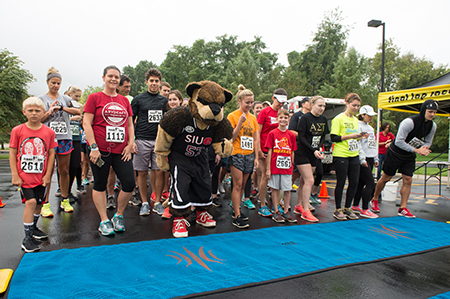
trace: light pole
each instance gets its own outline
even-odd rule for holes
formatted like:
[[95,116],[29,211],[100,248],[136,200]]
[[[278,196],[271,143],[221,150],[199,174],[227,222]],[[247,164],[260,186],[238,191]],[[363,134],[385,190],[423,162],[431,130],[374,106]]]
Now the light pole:
[[[368,22],[368,27],[372,27],[376,28],[380,26],[380,24],[383,28],[382,37],[382,54],[381,73],[381,87],[380,92],[384,92],[384,72],[385,52],[385,23],[379,20],[376,20],[372,19],[372,20]],[[382,110],[380,110],[379,113],[379,122],[377,123],[381,124],[382,120]]]

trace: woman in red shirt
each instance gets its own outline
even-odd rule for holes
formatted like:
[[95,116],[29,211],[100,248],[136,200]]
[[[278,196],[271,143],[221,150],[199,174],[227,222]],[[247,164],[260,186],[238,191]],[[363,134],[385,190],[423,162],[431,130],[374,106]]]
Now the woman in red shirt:
[[388,148],[395,137],[391,132],[390,134],[390,127],[391,127],[389,123],[386,122],[381,125],[380,129],[379,138],[379,163],[377,173],[377,181],[381,176],[381,172],[384,159],[386,155],[387,149]]

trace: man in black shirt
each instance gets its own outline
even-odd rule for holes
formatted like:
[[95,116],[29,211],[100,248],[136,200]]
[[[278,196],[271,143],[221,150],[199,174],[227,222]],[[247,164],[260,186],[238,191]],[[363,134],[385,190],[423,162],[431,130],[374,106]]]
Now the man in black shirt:
[[147,197],[147,177],[149,164],[151,167],[151,171],[154,175],[150,175],[151,191],[155,194],[153,211],[161,216],[164,211],[161,202],[161,198],[164,182],[164,174],[158,167],[156,161],[156,155],[154,152],[155,142],[158,130],[159,123],[165,111],[167,103],[167,99],[158,93],[161,82],[161,72],[155,68],[150,68],[145,75],[145,81],[148,87],[146,92],[136,96],[131,103],[133,114],[133,120],[135,120],[135,142],[137,146],[137,152],[134,156],[133,163],[134,168],[138,173],[138,184],[142,201],[142,206],[140,210],[140,215],[149,215],[150,209]]

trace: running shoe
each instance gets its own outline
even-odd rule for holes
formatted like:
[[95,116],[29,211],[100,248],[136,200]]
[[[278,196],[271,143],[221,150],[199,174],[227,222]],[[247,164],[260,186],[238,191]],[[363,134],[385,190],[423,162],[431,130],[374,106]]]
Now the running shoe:
[[312,214],[310,210],[306,210],[302,213],[301,217],[303,220],[311,222],[319,222],[319,220]]
[[86,194],[87,192],[86,187],[82,184],[81,186],[77,187],[77,192],[80,194]]
[[284,223],[285,221],[284,219],[281,215],[280,211],[279,211],[275,213],[273,213],[272,218],[272,220],[278,223]]
[[69,199],[65,198],[67,199],[63,199],[60,204],[60,207],[63,211],[64,209],[64,212],[68,213],[73,212],[73,208],[70,204]]
[[117,180],[116,179],[114,187],[114,191],[119,191],[120,189],[120,182],[121,181]]
[[218,196],[214,197],[213,196],[212,205],[216,207],[221,207],[222,205],[220,202],[220,197]]
[[224,187],[223,183],[221,183],[219,184],[219,188],[218,188],[220,193],[224,194],[226,191]]
[[116,213],[111,220],[112,223],[114,228],[114,231],[119,232],[124,232],[125,230],[125,223],[123,215],[117,215],[117,213]]
[[352,209],[348,208],[344,208],[344,214],[348,219],[353,220],[359,219],[359,217],[354,213]]
[[370,209],[365,209],[367,210],[362,210],[361,214],[360,212],[360,217],[369,218],[378,218],[379,216],[371,211]]
[[25,238],[22,243],[21,246],[22,249],[26,252],[33,252],[38,251],[42,248],[34,238]]
[[310,197],[311,201],[316,204],[320,204],[322,203],[318,195],[319,194],[311,194]]
[[114,195],[108,195],[107,198],[107,209],[114,209],[116,208],[115,199]]
[[191,225],[190,224],[185,218],[181,217],[176,217],[173,222],[173,227],[172,232],[174,237],[177,238],[184,237],[188,237],[188,232],[186,228],[186,226],[188,227]]
[[264,217],[271,217],[272,215],[272,214],[267,206],[266,206],[259,208],[258,214]]
[[250,198],[253,199],[257,197],[259,193],[258,194],[258,190],[255,189],[254,188],[250,194]]
[[55,193],[56,198],[57,197],[61,197],[61,191],[59,187]]
[[154,204],[152,211],[158,214],[158,215],[162,215],[164,213],[164,209],[161,203],[159,202],[158,202]]
[[245,228],[249,227],[248,221],[247,223],[241,216],[240,214],[239,216],[234,219],[232,223],[235,226],[242,229]]
[[33,226],[33,232],[32,236],[36,239],[40,239],[39,240],[43,239],[47,239],[48,237],[49,236],[38,228],[39,227]]
[[150,214],[150,207],[148,203],[143,203],[140,209],[140,211],[139,215],[142,216],[146,216]]
[[226,180],[226,184],[229,185],[231,185],[231,176],[229,176]]
[[[283,207],[279,204],[278,205],[278,209],[281,214],[285,212],[284,211]],[[272,213],[275,213],[274,208],[272,208]]]
[[403,216],[407,218],[416,218],[416,216],[410,212],[407,208],[399,208],[398,211],[398,216]]
[[214,227],[216,226],[216,222],[212,217],[207,211],[197,211],[197,216],[196,223],[205,227]]
[[160,216],[165,219],[169,219],[173,216],[170,214],[169,207],[168,207],[164,209],[164,213]]
[[101,234],[105,236],[112,235],[116,234],[115,233],[114,230],[113,225],[109,219],[107,220],[101,221],[98,229]]
[[338,220],[347,220],[347,218],[345,214],[343,212],[342,208],[338,209],[335,209],[334,214],[333,212],[333,217],[337,219]]
[[358,215],[360,215],[364,210],[359,206],[352,206],[351,208],[354,213]]
[[89,181],[91,183],[95,182],[94,181],[94,177],[92,176]]
[[42,217],[49,218],[47,217],[52,217],[54,216],[51,210],[50,203],[45,203],[47,204],[43,204],[43,206],[41,210],[41,213]]
[[142,202],[136,195],[132,195],[132,196],[129,201],[129,204],[136,206],[139,206]]
[[156,196],[155,192],[152,192],[151,196],[150,200],[151,198],[151,201],[155,202]]
[[287,222],[292,223],[296,223],[297,221],[297,219],[293,217],[292,216],[289,212],[287,212],[280,215],[284,218],[284,220]]
[[82,185],[86,185],[84,186],[89,185],[89,181],[87,178],[83,179],[82,184]]
[[254,204],[252,203],[250,199],[246,199],[244,202],[244,207],[245,207],[251,210],[256,208]]
[[[240,216],[241,214],[242,219],[246,221],[250,219],[245,215],[245,214],[240,211]],[[236,218],[234,210],[232,212],[232,218],[234,219]]]
[[296,214],[302,215],[304,211],[303,206],[301,205],[296,205],[294,211],[295,215]]
[[166,200],[169,198],[169,191],[164,191],[162,194],[161,198],[165,201]]
[[297,185],[293,184],[292,187],[292,189],[297,190],[299,187]]
[[309,205],[309,209],[311,212],[315,212],[316,209],[310,204]]
[[79,200],[78,199],[78,198],[71,193],[68,194],[69,203],[73,204],[74,203]]
[[379,202],[373,199],[370,202],[371,210],[375,213],[380,213]]

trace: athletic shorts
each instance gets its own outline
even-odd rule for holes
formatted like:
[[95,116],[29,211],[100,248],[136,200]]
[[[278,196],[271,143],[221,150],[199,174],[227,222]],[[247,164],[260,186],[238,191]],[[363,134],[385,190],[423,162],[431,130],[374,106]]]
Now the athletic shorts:
[[221,165],[220,163],[221,167],[227,167],[228,163],[228,158],[222,158],[221,161]]
[[283,174],[272,174],[269,179],[268,182],[268,186],[274,189],[280,190],[283,191],[288,191],[292,190],[292,175]]
[[245,174],[248,173],[252,173],[254,169],[254,164],[255,156],[253,152],[252,154],[248,155],[246,155],[236,154],[229,157],[228,160],[230,166],[233,166]]
[[311,164],[312,167],[316,167],[318,162],[318,159],[315,157],[311,155],[303,153],[298,153],[300,154],[295,153],[294,156],[294,161],[295,165],[298,165]]
[[82,143],[81,146],[81,152],[85,154],[87,153],[87,144],[86,143]]
[[65,155],[70,154],[73,150],[73,145],[72,140],[59,140],[58,143],[58,147],[57,147],[55,152],[56,154]]
[[22,199],[22,203],[25,203],[27,199],[28,200],[35,198],[38,205],[41,205],[44,201],[46,195],[47,189],[48,188],[41,185],[39,185],[33,188],[27,188],[21,187],[20,191]]
[[134,140],[137,147],[137,152],[133,158],[133,166],[134,170],[139,171],[148,171],[149,165],[152,170],[160,170],[156,162],[157,154],[154,152],[156,140]]
[[407,176],[412,177],[414,173],[415,167],[415,155],[408,156],[404,156],[396,153],[392,150],[388,148],[385,159],[383,165],[383,170],[386,174],[390,176],[394,176],[397,171]]

